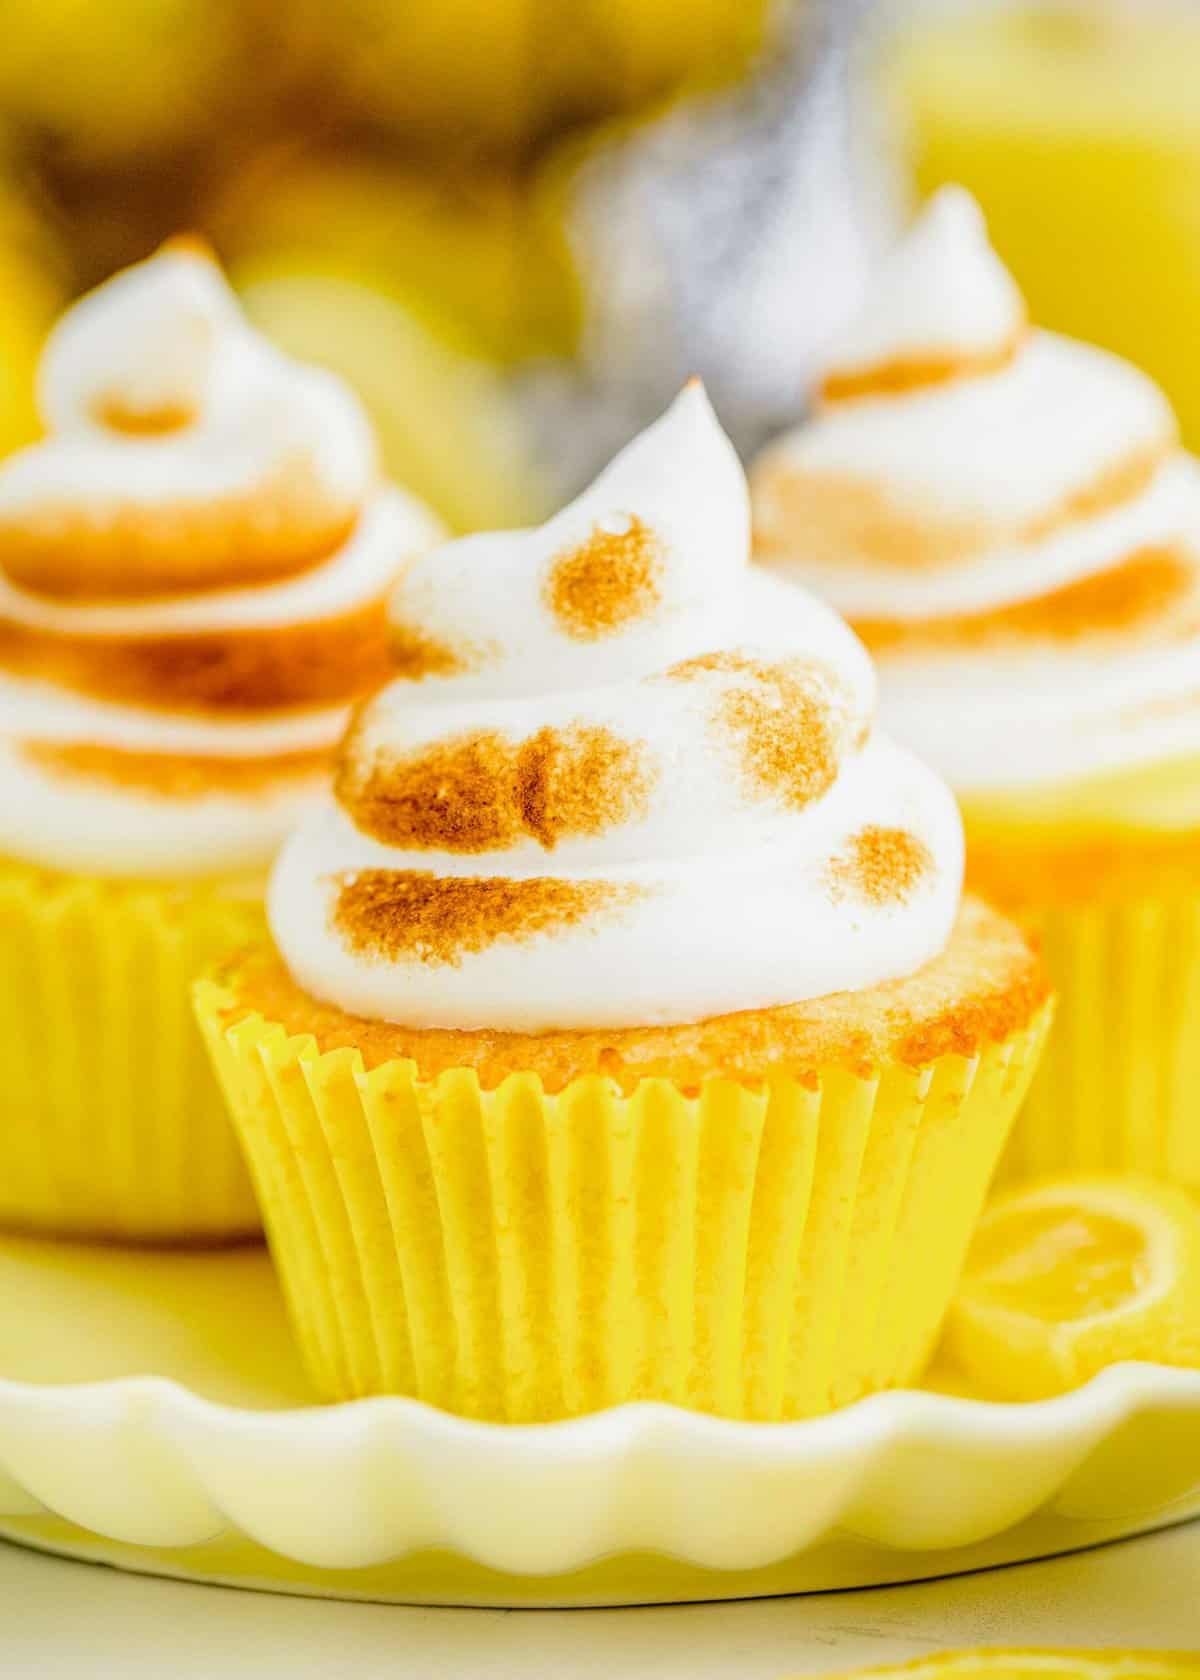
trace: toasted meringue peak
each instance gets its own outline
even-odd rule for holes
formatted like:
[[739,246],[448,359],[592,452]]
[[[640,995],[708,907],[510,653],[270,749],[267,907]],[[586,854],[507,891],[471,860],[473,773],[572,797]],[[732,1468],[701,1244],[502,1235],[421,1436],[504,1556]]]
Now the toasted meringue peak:
[[276,942],[299,984],[353,1012],[412,1025],[518,1030],[678,1021],[794,1001],[911,972],[944,944],[958,904],[962,835],[948,790],[873,730],[874,675],[860,644],[825,606],[750,569],[745,477],[700,388],[689,387],[664,417],[621,453],[590,489],[540,529],[474,537],[434,551],[405,570],[391,602],[400,674],[359,710],[340,752],[333,799],[289,840],[273,875],[269,908]]
[[[990,249],[981,215],[967,195],[956,189],[940,193],[885,269],[860,319],[834,355],[827,396],[811,420],[771,444],[753,470],[756,546],[766,565],[823,595],[850,619],[879,659],[884,720],[965,793],[1105,774],[1200,750],[1200,476],[1179,443],[1174,416],[1161,390],[1135,367],[1108,352],[1038,329],[1011,336],[1019,317],[1019,296]],[[931,344],[942,359],[943,377],[900,379],[894,369],[924,359]],[[894,376],[869,380],[870,364]],[[1012,354],[990,354],[1011,340]]]
[[913,389],[1004,365],[1018,350],[1026,327],[1026,308],[1020,290],[990,245],[982,213],[969,192],[950,185],[936,192],[886,264],[863,309],[828,351],[821,395],[827,400]]
[[50,597],[99,600],[161,598],[198,589],[224,589],[292,576],[328,558],[349,535],[375,482],[374,442],[363,411],[349,390],[329,374],[291,362],[250,329],[213,258],[190,244],[174,245],[106,282],[68,311],[49,338],[39,375],[39,398],[49,435],[0,468],[0,567],[14,583]]
[[440,679],[457,694],[514,694],[559,685],[582,686],[622,678],[632,668],[652,669],[718,638],[724,612],[742,591],[749,554],[749,503],[743,471],[700,383],[692,382],[659,420],[625,448],[583,494],[537,529],[477,534],[430,553],[407,569],[393,594],[390,613],[400,674],[419,679]]
[[100,286],[66,313],[47,342],[38,380],[48,437],[0,465],[0,850],[54,866],[103,873],[175,874],[264,867],[283,834],[322,785],[322,772],[354,699],[388,674],[385,597],[402,564],[442,535],[438,522],[413,497],[377,483],[372,436],[356,398],[337,379],[288,360],[250,329],[211,252],[185,239]]

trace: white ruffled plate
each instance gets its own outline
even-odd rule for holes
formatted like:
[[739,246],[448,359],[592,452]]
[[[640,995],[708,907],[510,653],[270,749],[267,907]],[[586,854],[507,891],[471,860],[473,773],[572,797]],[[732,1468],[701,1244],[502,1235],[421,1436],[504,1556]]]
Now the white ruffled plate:
[[1074,1395],[1030,1406],[1004,1406],[932,1391],[882,1394],[824,1419],[789,1425],[741,1425],[645,1404],[553,1426],[511,1427],[472,1424],[396,1398],[326,1408],[313,1404],[288,1334],[270,1267],[261,1251],[168,1256],[82,1249],[4,1238],[0,1255],[0,1534],[28,1544],[153,1572],[296,1591],[425,1602],[580,1604],[740,1596],[914,1579],[1092,1544],[1200,1513],[1200,1373],[1137,1365],[1114,1368]]

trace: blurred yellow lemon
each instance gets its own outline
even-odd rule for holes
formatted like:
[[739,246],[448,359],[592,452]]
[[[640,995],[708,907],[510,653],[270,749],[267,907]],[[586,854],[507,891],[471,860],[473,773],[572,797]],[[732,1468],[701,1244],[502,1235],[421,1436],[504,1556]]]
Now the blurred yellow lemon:
[[40,430],[35,403],[35,373],[41,346],[50,324],[68,300],[64,269],[49,232],[9,178],[4,175],[0,161],[0,456],[30,441]]
[[945,1680],[1189,1680],[1200,1673],[1200,1652],[989,1648],[941,1653],[897,1665],[865,1669],[829,1676],[828,1680]]
[[223,0],[77,0],[6,0],[0,66],[0,107],[10,120],[47,131],[59,147],[89,162],[127,159],[194,138],[241,79],[245,26],[238,7]]
[[293,0],[280,22],[294,52],[308,58],[349,112],[392,132],[471,156],[483,148],[521,151],[568,121],[628,109],[682,85],[736,77],[762,39],[767,0],[582,0],[560,9],[532,0],[348,0],[334,10],[313,0]]
[[946,1326],[946,1354],[979,1391],[998,1398],[1033,1399],[1073,1389],[1110,1364],[1127,1359],[1200,1366],[1200,1207],[1182,1190],[1133,1177],[1077,1175],[1016,1190],[993,1201],[979,1224]]
[[26,267],[13,253],[0,246],[0,457],[36,438],[40,429],[35,403],[35,374],[41,344],[60,303],[64,301],[43,275]]
[[566,238],[524,183],[500,171],[438,172],[366,158],[306,158],[257,181],[254,171],[244,172],[208,215],[206,226],[234,270],[253,278],[317,272],[360,283],[393,297],[438,336],[473,354],[501,362],[572,352],[578,339],[580,303]]
[[545,513],[545,493],[517,414],[494,367],[447,344],[398,301],[364,285],[328,275],[296,273],[249,281],[241,290],[250,317],[290,354],[337,371],[359,392],[377,428],[385,467],[392,477],[431,503],[453,529],[500,528],[533,521]]

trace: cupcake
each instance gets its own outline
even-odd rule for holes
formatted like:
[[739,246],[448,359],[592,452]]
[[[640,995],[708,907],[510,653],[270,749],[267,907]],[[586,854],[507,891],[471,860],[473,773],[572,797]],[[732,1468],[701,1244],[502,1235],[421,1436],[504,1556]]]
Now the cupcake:
[[45,438],[0,465],[0,1199],[2,1226],[137,1240],[217,1240],[258,1229],[256,1203],[191,1016],[189,980],[215,952],[261,928],[266,869],[283,836],[322,792],[350,703],[386,673],[386,594],[402,563],[441,533],[421,505],[376,481],[371,434],[353,396],[329,375],[289,362],[248,328],[213,259],[182,240],[105,284],[68,311],[49,338],[38,374]]
[[696,384],[582,495],[541,528],[468,537],[407,567],[390,602],[396,678],[359,709],[340,751],[331,799],[284,845],[268,891],[273,941],[231,957],[197,986],[198,1011],[250,1163],[294,1321],[320,1391],[330,1399],[392,1391],[481,1419],[548,1420],[642,1398],[757,1420],[805,1415],[914,1377],[923,1365],[1047,1022],[1046,983],[1021,932],[961,893],[962,829],[952,797],[936,776],[873,730],[874,675],[861,645],[828,608],[749,567],[749,506],[743,471]]
[[878,663],[882,721],[950,781],[965,811],[968,884],[1017,916],[1041,941],[1060,999],[1056,1028],[1014,1137],[1008,1167],[1023,1176],[1071,1167],[1127,1169],[1200,1185],[1200,471],[1179,445],[1172,410],[1156,386],[1128,363],[1098,349],[1028,326],[1020,292],[990,247],[978,208],[962,190],[945,189],[931,201],[830,360],[813,419],[769,448],[752,475],[758,555],[776,571],[817,590],[848,616]]

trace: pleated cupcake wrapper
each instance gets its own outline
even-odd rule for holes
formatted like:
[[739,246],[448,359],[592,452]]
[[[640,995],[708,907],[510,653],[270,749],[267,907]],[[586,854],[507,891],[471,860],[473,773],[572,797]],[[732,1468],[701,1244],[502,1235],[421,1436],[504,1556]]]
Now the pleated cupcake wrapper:
[[1075,1168],[1133,1170],[1200,1188],[1200,897],[1060,907],[1040,911],[1026,919],[1041,940],[1044,956],[1059,995],[1055,1026],[1003,1163],[1002,1176],[1009,1181]]
[[261,1229],[252,1187],[194,1020],[189,987],[196,974],[219,954],[262,933],[262,908],[209,886],[130,884],[47,874],[15,864],[0,863],[0,1226],[64,1235],[151,1241],[226,1239]]
[[602,1076],[583,1077],[551,1096],[532,1075],[515,1074],[489,1092],[461,1068],[422,1082],[410,1062],[395,1060],[366,1073],[357,1051],[326,1052],[256,1015],[224,1027],[232,995],[215,982],[197,986],[198,1011],[250,1162],[296,1329],[319,1390],[330,1399],[397,1391],[467,1416],[524,1421],[556,1418],[647,1397],[738,1418],[804,1416],[916,1376],[926,1360],[956,1279],[967,1241],[1045,1031],[1047,1016],[972,1061],[951,1055],[920,1069],[891,1065],[869,1080],[830,1068],[810,1083],[775,1077],[758,1090],[715,1078],[693,1096],[662,1079],[644,1079],[627,1096]]

